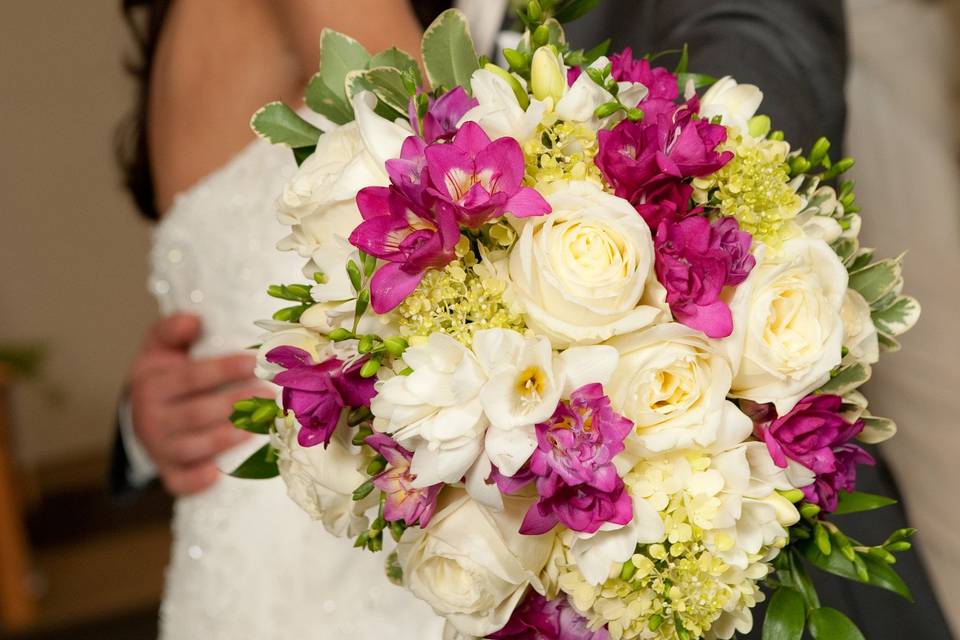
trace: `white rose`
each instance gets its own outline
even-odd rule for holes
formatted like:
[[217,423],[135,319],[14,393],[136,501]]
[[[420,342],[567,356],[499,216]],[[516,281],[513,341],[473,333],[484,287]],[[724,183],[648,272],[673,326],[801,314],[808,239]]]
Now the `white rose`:
[[680,448],[705,447],[713,444],[724,421],[723,415],[732,380],[732,371],[725,354],[718,350],[716,342],[708,339],[700,332],[676,323],[669,323],[652,327],[639,332],[615,338],[609,343],[620,352],[620,362],[607,390],[615,409],[636,424],[635,432],[628,440],[628,445],[642,455]]
[[777,256],[758,256],[759,260],[746,282],[738,287],[730,304],[734,319],[734,333],[724,341],[735,371],[731,395],[762,403],[773,402],[780,416],[790,410],[797,401],[829,380],[830,371],[840,363],[844,328],[841,312],[848,281],[847,271],[831,248],[822,240],[800,237],[785,242]]
[[286,369],[282,366],[267,361],[267,355],[275,348],[286,346],[294,347],[307,352],[316,363],[325,360],[333,354],[328,349],[331,344],[329,340],[313,331],[292,324],[290,328],[266,334],[261,337],[261,344],[257,352],[255,375],[260,379],[271,381],[279,373]]
[[277,203],[280,223],[291,226],[291,233],[278,244],[280,250],[294,250],[307,259],[326,245],[333,233],[347,238],[361,220],[355,200],[357,192],[364,187],[388,185],[388,179],[384,166],[386,159],[398,157],[403,140],[411,133],[409,129],[381,118],[372,111],[375,98],[365,92],[353,98],[356,120],[324,134],[319,139],[316,150],[301,166],[285,187]]
[[330,534],[340,537],[355,536],[368,528],[370,522],[364,513],[377,501],[372,494],[362,501],[353,501],[352,492],[368,478],[361,471],[370,462],[347,439],[349,435],[345,424],[339,425],[328,446],[302,447],[297,441],[298,426],[294,418],[280,418],[276,422],[276,432],[271,435],[271,443],[278,452],[278,463],[280,474],[286,484],[288,496],[315,520],[320,520]]
[[649,228],[627,201],[606,193],[590,182],[575,181],[562,185],[547,198],[552,208],[552,214],[525,223],[510,256],[509,271],[513,291],[531,329],[548,337],[556,348],[577,344],[596,344],[617,335],[633,332],[660,321],[665,309],[665,291],[656,279],[653,267],[653,244]]
[[462,490],[449,488],[441,494],[437,511],[426,529],[408,528],[397,547],[399,564],[402,568],[404,586],[429,605],[465,636],[484,637],[504,627],[529,585],[541,592],[543,588],[538,575],[545,565],[553,547],[553,535],[530,536],[519,534],[520,523],[533,500],[505,495],[503,511],[493,511],[472,500]]
[[847,348],[849,361],[873,364],[879,360],[879,347],[877,330],[871,318],[871,307],[858,291],[851,289],[846,290],[841,312],[844,330],[843,346]]
[[758,87],[748,84],[739,84],[729,75],[717,81],[702,97],[700,105],[700,113],[703,118],[710,120],[720,115],[722,125],[738,128],[742,135],[749,135],[749,121],[756,113],[763,99],[763,94]]

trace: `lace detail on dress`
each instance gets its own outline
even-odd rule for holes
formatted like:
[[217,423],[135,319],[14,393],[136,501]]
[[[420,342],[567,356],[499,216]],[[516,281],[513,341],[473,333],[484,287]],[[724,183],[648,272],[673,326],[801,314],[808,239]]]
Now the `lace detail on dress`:
[[[440,639],[443,622],[411,594],[386,582],[383,570],[384,554],[364,554],[352,549],[352,541],[334,538],[287,498],[282,480],[244,481],[224,476],[210,491],[177,501],[173,523],[174,540],[161,613],[161,640],[372,640],[387,637],[397,640]],[[239,350],[256,343],[259,332],[252,322],[270,316],[277,304],[265,294],[268,283],[300,281],[301,258],[274,249],[285,230],[275,219],[274,200],[294,168],[289,151],[258,140],[180,197],[156,229],[151,257],[152,269],[149,285],[164,313],[183,311],[200,315],[205,329],[194,355],[207,356]],[[263,443],[260,438],[224,455],[219,465],[228,471]]]

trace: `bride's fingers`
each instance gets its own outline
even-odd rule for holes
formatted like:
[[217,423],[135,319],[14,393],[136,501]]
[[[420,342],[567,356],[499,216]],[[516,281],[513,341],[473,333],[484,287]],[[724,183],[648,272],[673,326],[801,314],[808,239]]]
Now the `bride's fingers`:
[[164,447],[163,456],[168,464],[178,467],[195,465],[199,463],[212,462],[215,457],[251,437],[249,433],[236,429],[231,423],[224,421],[198,431],[177,434]]
[[201,492],[216,483],[221,473],[213,462],[208,461],[200,464],[182,467],[171,467],[161,474],[162,481],[168,492],[176,496],[185,496]]
[[228,356],[191,360],[158,373],[149,381],[150,395],[161,400],[170,400],[220,388],[230,384],[254,379],[255,356],[251,354],[236,354]]
[[257,381],[252,383],[246,383],[227,389],[205,393],[181,399],[168,405],[165,418],[170,424],[170,430],[175,433],[201,430],[214,424],[223,423],[233,411],[233,405],[237,402],[254,396],[265,397],[275,397],[275,391],[269,386],[261,382]]

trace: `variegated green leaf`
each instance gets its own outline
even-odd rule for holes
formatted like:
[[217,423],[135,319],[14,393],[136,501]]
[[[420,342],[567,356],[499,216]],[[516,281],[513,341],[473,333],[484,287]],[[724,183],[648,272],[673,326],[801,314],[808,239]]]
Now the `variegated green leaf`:
[[449,9],[441,14],[427,29],[422,40],[422,53],[428,79],[432,88],[462,86],[469,91],[471,74],[479,68],[479,61],[469,29],[466,18],[463,13],[455,9]]
[[386,67],[379,67],[368,70],[362,74],[371,87],[374,94],[382,101],[403,115],[407,112],[410,96],[406,90],[400,71],[394,68]]
[[418,86],[421,82],[419,66],[413,57],[401,50],[394,47],[377,54],[372,57],[368,64],[368,68],[389,67],[414,74]]
[[898,296],[892,304],[883,309],[873,311],[871,316],[878,329],[891,336],[897,336],[901,335],[913,327],[919,318],[921,310],[919,303],[913,298],[908,296]]
[[842,237],[834,242],[831,246],[840,259],[846,265],[850,263],[854,258],[856,252],[859,247],[858,241],[854,238],[844,238]]
[[848,271],[852,272],[857,271],[867,266],[872,260],[875,254],[876,249],[861,247],[854,258],[850,265],[848,265]]
[[289,107],[281,102],[273,102],[266,105],[256,112],[251,119],[251,127],[258,135],[274,144],[281,144],[296,148],[316,145],[322,131],[305,120]]
[[310,80],[305,91],[305,102],[310,109],[324,116],[336,124],[345,124],[354,120],[354,114],[350,103],[345,99],[338,97],[334,91],[326,85],[320,74],[316,73]]
[[902,285],[902,277],[901,258],[884,260],[871,264],[859,270],[850,273],[849,286],[859,292],[868,303],[873,303]]
[[871,370],[870,366],[864,363],[856,363],[842,369],[816,392],[820,393],[838,395],[842,396],[854,390],[869,380],[871,374]]
[[320,43],[320,76],[326,86],[332,90],[337,97],[346,100],[345,79],[349,72],[358,69],[365,69],[370,59],[370,55],[358,41],[344,34],[328,29],[324,29],[321,34]]
[[881,331],[878,331],[878,339],[880,350],[887,353],[893,353],[899,351],[901,348],[900,342],[895,338]]
[[891,419],[876,416],[864,415],[860,417],[864,424],[864,428],[857,437],[859,441],[869,444],[878,444],[892,438],[897,432],[897,426]]

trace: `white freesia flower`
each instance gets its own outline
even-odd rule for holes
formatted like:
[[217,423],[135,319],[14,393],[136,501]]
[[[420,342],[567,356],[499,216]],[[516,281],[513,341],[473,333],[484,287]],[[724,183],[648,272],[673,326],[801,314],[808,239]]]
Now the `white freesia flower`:
[[712,85],[702,97],[700,105],[700,113],[703,118],[709,120],[719,116],[723,125],[738,128],[742,135],[749,135],[749,121],[756,113],[763,99],[763,94],[759,88],[750,84],[740,84],[730,76],[725,76]]
[[546,198],[553,209],[550,215],[524,222],[520,236],[511,253],[509,271],[513,293],[523,309],[526,322],[535,332],[548,336],[556,348],[579,344],[596,344],[617,335],[633,332],[660,321],[665,314],[665,291],[656,278],[653,266],[653,244],[649,228],[627,201],[604,192],[588,181],[575,181],[561,185]]
[[620,352],[620,361],[608,390],[613,408],[636,424],[635,432],[627,440],[627,447],[641,455],[696,446],[703,447],[713,444],[724,421],[724,412],[733,373],[725,354],[717,348],[716,342],[708,339],[700,332],[676,323],[667,323],[613,339],[609,344]]
[[271,382],[275,376],[285,370],[282,366],[267,361],[267,354],[275,348],[286,346],[294,347],[307,352],[316,363],[328,359],[332,354],[330,341],[325,337],[309,329],[292,325],[287,328],[261,336],[261,344],[258,349],[255,370],[255,375],[259,378]]
[[[560,120],[587,123],[595,130],[608,126],[623,118],[623,112],[619,111],[612,115],[602,119],[596,117],[595,112],[598,107],[615,99],[612,94],[589,77],[585,70],[564,93],[555,106],[555,111]],[[635,106],[648,95],[649,91],[642,83],[620,82],[618,86],[618,99],[624,104],[631,107]],[[611,63],[607,57],[600,57],[590,65],[591,69],[602,69]]]
[[853,289],[846,289],[841,312],[844,330],[843,346],[847,348],[849,361],[873,364],[879,360],[879,346],[877,329],[871,318],[871,307],[859,292]]
[[471,86],[473,94],[479,104],[464,115],[459,124],[470,121],[477,123],[490,138],[511,137],[518,141],[521,145],[531,137],[545,114],[548,106],[545,102],[533,98],[526,109],[521,108],[513,91],[508,83],[494,73],[485,69],[478,69],[471,77]]
[[437,510],[426,529],[408,528],[397,547],[399,563],[403,571],[403,584],[465,636],[485,637],[503,627],[529,585],[542,592],[543,586],[538,576],[546,563],[554,543],[553,535],[527,536],[519,533],[520,524],[533,499],[504,496],[505,508],[501,511],[492,511],[471,499],[462,490],[447,488],[441,495]]
[[605,346],[574,348],[557,355],[552,351],[549,341],[542,337],[528,338],[512,330],[491,329],[477,332],[473,342],[473,350],[488,379],[480,394],[483,410],[491,424],[485,439],[485,453],[503,474],[513,476],[529,458],[537,444],[534,425],[547,419],[553,414],[561,398],[586,382],[606,383],[616,366],[617,354],[613,348]]
[[633,497],[633,519],[625,526],[610,526],[608,522],[596,534],[585,534],[569,531],[571,539],[570,550],[578,569],[589,583],[596,585],[601,584],[609,578],[612,571],[619,571],[619,567],[635,553],[637,544],[650,544],[662,541],[665,535],[665,527],[662,519],[656,509],[647,500]]
[[844,329],[841,312],[848,281],[847,271],[833,250],[822,240],[801,237],[788,240],[775,256],[759,255],[757,264],[746,281],[738,287],[730,304],[734,319],[734,332],[724,343],[735,369],[731,395],[762,403],[773,402],[780,416],[789,411],[797,401],[829,380],[829,372],[840,363]]
[[348,442],[350,437],[345,424],[339,425],[328,446],[302,447],[297,440],[298,425],[293,417],[276,419],[276,431],[271,436],[271,443],[278,453],[278,467],[290,498],[315,520],[320,520],[330,534],[340,537],[355,536],[368,528],[370,522],[364,513],[376,503],[373,494],[363,501],[353,501],[352,492],[368,478],[362,471],[370,461]]
[[427,486],[442,482],[447,483],[459,482],[481,453],[483,446],[483,437],[488,424],[481,405],[480,392],[487,380],[475,357],[466,347],[445,334],[433,333],[424,344],[411,346],[404,352],[404,360],[413,371],[407,376],[399,375],[377,382],[377,394],[371,402],[371,410],[376,418],[374,425],[378,430],[391,434],[400,444],[414,452],[411,470],[417,477],[416,485]]
[[291,226],[291,233],[277,244],[280,250],[294,250],[307,259],[327,247],[332,234],[347,237],[361,221],[355,198],[358,191],[364,187],[388,185],[388,179],[384,166],[386,159],[398,157],[403,140],[411,133],[409,128],[386,120],[374,113],[375,97],[365,91],[354,98],[355,121],[334,129],[320,137],[316,150],[300,167],[285,187],[277,203],[280,223]]

